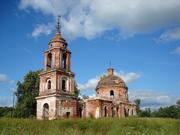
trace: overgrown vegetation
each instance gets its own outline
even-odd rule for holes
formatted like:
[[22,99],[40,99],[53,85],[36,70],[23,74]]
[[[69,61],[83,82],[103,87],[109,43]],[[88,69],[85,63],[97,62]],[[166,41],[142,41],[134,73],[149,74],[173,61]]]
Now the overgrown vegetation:
[[11,107],[0,107],[0,117],[11,117],[12,115],[13,108]]
[[180,134],[180,130],[179,125],[180,125],[180,121],[175,119],[159,119],[150,118],[152,119],[146,118],[124,118],[118,119],[114,118],[100,119],[65,119],[49,121],[40,121],[33,119],[13,119],[1,118],[0,121],[0,134],[3,135],[18,135],[22,134],[35,135],[86,135],[178,135]]

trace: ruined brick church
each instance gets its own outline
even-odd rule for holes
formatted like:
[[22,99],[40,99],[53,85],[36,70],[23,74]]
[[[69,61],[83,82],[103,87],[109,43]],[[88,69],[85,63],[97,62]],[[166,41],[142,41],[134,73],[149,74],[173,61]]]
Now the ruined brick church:
[[108,72],[106,76],[101,77],[96,88],[96,97],[87,99],[83,99],[79,100],[74,91],[75,83],[75,76],[71,69],[71,53],[69,49],[68,51],[67,45],[68,45],[66,41],[61,34],[59,20],[57,26],[57,31],[55,37],[50,40],[47,51],[44,52],[44,69],[39,75],[40,79],[40,83],[39,94],[36,98],[37,102],[37,119],[50,119],[48,120],[63,118],[86,117],[92,117],[96,118],[107,117],[119,117],[136,116],[136,104],[129,102],[128,97],[128,88],[123,80],[119,77],[115,75],[113,68],[108,68]]

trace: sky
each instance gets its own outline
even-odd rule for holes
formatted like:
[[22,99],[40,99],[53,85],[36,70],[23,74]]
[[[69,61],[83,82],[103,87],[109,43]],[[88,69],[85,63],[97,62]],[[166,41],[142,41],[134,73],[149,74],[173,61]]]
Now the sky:
[[129,99],[132,101],[137,98],[141,98],[141,108],[149,107],[155,109],[161,106],[166,106],[174,104],[180,97],[180,7],[180,0],[102,0],[74,0],[11,0],[7,1],[3,0],[0,5],[1,12],[0,13],[0,56],[1,60],[0,65],[0,106],[12,106],[13,93],[16,89],[16,85],[17,81],[22,81],[25,74],[31,70],[35,71],[43,68],[44,61],[43,52],[47,50],[49,41],[55,36],[55,27],[57,20],[57,16],[61,15],[61,27],[62,34],[68,43],[68,47],[72,53],[72,70],[75,74],[75,78],[82,95],[94,96],[96,86],[100,77],[106,73],[111,61],[111,65],[115,70],[115,74],[121,77],[127,83],[129,90]]

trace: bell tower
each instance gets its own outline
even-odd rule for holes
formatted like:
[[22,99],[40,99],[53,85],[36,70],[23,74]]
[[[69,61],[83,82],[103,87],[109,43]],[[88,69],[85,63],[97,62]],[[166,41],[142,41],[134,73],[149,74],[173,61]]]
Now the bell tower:
[[58,15],[58,18],[55,37],[50,40],[47,51],[44,52],[44,70],[39,74],[40,80],[39,96],[37,98],[36,96],[37,104],[37,118],[40,119],[54,119],[62,117],[72,117],[76,115],[76,110],[77,102],[76,97],[74,93],[74,74],[71,70],[71,52],[68,50],[67,45],[68,45],[64,38],[62,37],[61,32],[60,18]]

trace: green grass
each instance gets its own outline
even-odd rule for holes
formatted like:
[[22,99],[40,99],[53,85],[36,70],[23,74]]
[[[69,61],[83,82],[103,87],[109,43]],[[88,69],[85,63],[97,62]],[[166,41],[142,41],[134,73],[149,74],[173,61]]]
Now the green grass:
[[48,121],[41,121],[33,119],[16,119],[4,118],[0,118],[0,135],[180,135],[180,120],[171,119],[153,118],[127,118],[117,119],[113,118],[101,119],[67,119]]

